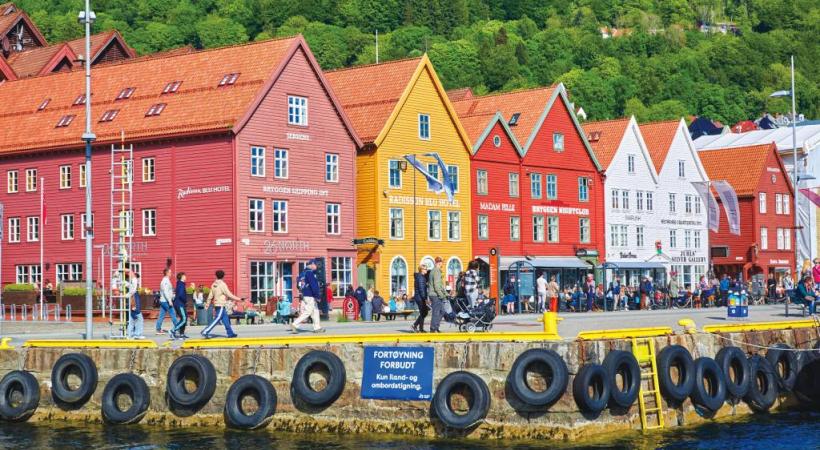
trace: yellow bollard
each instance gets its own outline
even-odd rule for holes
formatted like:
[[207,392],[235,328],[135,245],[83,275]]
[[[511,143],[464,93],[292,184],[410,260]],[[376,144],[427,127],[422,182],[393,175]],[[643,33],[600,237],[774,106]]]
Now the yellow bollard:
[[560,339],[560,337],[558,334],[558,322],[565,319],[558,317],[558,313],[547,311],[543,312],[543,319],[544,333],[552,335]]
[[696,334],[697,332],[697,328],[695,322],[691,319],[686,318],[678,320],[678,325],[684,327],[684,331],[689,334]]
[[9,337],[2,337],[4,338],[0,338],[0,350],[10,350],[15,348],[9,344],[9,342],[13,339]]

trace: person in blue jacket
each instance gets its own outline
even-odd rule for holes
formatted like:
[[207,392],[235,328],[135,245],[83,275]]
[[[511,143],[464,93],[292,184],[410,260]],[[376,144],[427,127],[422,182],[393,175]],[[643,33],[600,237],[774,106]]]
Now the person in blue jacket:
[[303,274],[304,280],[302,284],[302,313],[291,325],[291,332],[295,334],[299,332],[299,326],[309,318],[312,320],[314,333],[325,332],[325,329],[320,326],[320,312],[316,302],[321,299],[321,293],[318,281],[315,276],[315,272],[317,265],[315,260],[310,260]]
[[419,314],[412,326],[412,331],[419,333],[424,333],[424,321],[430,310],[430,305],[428,304],[427,283],[427,275],[428,269],[425,264],[421,264],[414,276],[414,299],[418,307]]
[[369,318],[365,318],[364,311],[364,305],[367,299],[367,293],[361,283],[360,283],[358,287],[355,291],[354,295],[358,304],[360,317],[363,321]]
[[186,280],[186,276],[184,272],[179,272],[176,277],[177,279],[173,303],[174,310],[176,311],[177,319],[174,323],[174,327],[169,332],[171,339],[188,338],[185,332],[188,320],[186,311],[187,301]]

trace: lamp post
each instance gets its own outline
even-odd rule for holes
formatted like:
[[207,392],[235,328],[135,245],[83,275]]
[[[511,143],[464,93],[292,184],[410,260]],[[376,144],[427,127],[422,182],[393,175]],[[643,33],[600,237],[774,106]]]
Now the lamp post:
[[93,231],[92,216],[92,172],[91,163],[92,143],[96,138],[91,128],[91,55],[90,42],[91,26],[96,17],[94,13],[90,8],[90,0],[85,0],[85,9],[78,15],[78,20],[85,28],[85,53],[84,57],[85,71],[85,102],[86,124],[82,139],[85,143],[86,201],[85,216],[87,221],[82,225],[86,228],[85,257],[86,286],[85,339],[89,340],[93,338],[92,318],[93,296],[93,274],[92,265],[93,261],[92,250]]
[[[410,266],[410,269],[414,267],[418,264],[417,257],[416,224],[416,174],[413,170],[413,262]],[[406,172],[408,168],[408,164],[406,160],[400,160],[399,163],[399,168],[402,172]],[[404,155],[407,156],[416,156],[414,155]]]

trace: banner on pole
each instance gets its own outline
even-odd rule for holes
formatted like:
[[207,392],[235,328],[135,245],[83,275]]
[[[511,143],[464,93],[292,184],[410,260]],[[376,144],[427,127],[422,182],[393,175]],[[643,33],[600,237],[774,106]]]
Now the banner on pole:
[[740,220],[738,199],[736,193],[730,184],[724,180],[718,180],[712,182],[723,204],[724,209],[726,213],[730,231],[733,234],[740,235]]
[[709,186],[709,182],[691,182],[699,194],[703,202],[706,206],[707,213],[708,227],[712,232],[717,232],[719,228],[720,216],[718,203],[711,191]]
[[813,203],[818,207],[820,207],[820,194],[815,193],[812,189],[804,188],[799,189],[799,191]]

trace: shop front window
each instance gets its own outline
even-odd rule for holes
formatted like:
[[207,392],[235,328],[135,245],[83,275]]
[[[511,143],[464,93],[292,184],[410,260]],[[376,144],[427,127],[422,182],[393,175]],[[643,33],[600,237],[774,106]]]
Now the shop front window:
[[253,304],[266,304],[268,299],[274,296],[275,278],[274,267],[275,263],[272,261],[250,261],[250,299]]
[[407,263],[401,256],[396,256],[391,264],[390,272],[391,288],[389,295],[399,294],[403,292],[407,293]]

